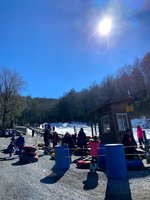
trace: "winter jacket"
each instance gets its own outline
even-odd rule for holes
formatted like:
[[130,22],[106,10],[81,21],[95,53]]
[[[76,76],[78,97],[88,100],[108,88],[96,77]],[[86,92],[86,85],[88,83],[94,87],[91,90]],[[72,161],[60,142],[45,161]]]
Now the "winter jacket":
[[137,127],[137,135],[138,139],[141,138],[143,138],[143,134],[142,129],[141,127]]
[[97,157],[98,153],[99,145],[100,143],[97,141],[90,141],[89,143],[90,149],[91,147],[90,151],[90,155],[93,157]]

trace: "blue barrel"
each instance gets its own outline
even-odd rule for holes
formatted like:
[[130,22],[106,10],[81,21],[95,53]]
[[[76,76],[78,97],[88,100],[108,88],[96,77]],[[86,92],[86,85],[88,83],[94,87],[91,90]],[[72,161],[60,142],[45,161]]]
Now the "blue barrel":
[[106,167],[106,151],[105,144],[101,143],[100,142],[98,153],[98,166],[104,168]]
[[63,169],[61,170],[68,169],[70,166],[70,158],[69,147],[65,145],[63,146],[55,146],[55,165],[56,169],[61,169],[59,170]]
[[113,179],[119,179],[126,178],[127,176],[127,169],[125,156],[124,149],[122,144],[107,144],[109,145],[105,145],[106,149],[106,164],[107,174],[108,178]]

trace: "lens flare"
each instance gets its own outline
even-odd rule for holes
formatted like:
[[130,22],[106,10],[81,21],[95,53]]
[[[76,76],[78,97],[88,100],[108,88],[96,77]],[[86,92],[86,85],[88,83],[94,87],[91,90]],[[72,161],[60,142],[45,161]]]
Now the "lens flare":
[[110,34],[112,29],[112,19],[110,17],[106,17],[104,18],[99,22],[98,27],[98,31],[102,36],[106,36]]

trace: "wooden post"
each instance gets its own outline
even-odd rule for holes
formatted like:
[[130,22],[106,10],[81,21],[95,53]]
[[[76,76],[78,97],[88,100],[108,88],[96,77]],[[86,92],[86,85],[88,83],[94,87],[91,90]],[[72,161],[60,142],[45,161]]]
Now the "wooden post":
[[94,124],[95,134],[97,136],[96,123]]
[[94,137],[93,128],[93,123],[91,121],[91,127],[92,135],[92,139]]

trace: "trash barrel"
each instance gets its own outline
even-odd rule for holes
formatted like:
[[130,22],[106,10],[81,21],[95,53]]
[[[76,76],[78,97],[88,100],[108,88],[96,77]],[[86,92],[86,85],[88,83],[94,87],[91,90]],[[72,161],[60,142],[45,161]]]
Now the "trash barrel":
[[61,146],[55,146],[55,165],[56,169],[64,170],[69,168],[70,166],[70,156],[69,147],[65,145]]
[[105,168],[106,166],[106,149],[105,144],[101,143],[100,142],[98,153],[98,166],[102,168]]
[[122,144],[107,144],[109,145],[105,145],[106,149],[106,164],[107,174],[108,178],[113,179],[122,179],[127,177],[127,166],[125,156],[124,149]]

